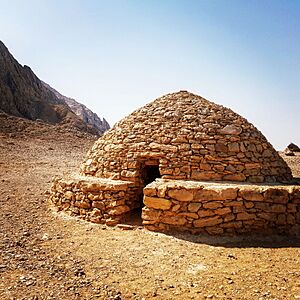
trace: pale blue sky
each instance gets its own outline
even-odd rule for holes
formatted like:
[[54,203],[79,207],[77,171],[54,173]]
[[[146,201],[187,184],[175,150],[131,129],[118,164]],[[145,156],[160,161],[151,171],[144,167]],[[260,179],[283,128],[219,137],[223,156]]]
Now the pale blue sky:
[[20,0],[0,1],[0,37],[20,63],[29,65],[38,76],[63,94],[74,98],[83,103],[109,121],[111,125],[134,110],[164,94],[184,89],[198,94],[214,102],[231,108],[246,118],[262,131],[273,145],[278,149],[282,149],[290,142],[300,143],[300,1],[228,0],[200,0],[196,1],[188,0],[177,1],[165,0],[118,0],[96,1]]

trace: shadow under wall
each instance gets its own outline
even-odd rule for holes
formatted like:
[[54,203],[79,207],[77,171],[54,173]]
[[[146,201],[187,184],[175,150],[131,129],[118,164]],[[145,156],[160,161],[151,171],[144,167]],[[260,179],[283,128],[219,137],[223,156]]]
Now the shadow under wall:
[[235,236],[214,236],[203,234],[195,235],[185,232],[180,233],[178,232],[168,232],[166,233],[162,233],[177,239],[187,241],[192,243],[201,244],[205,244],[213,246],[223,247],[228,248],[300,248],[300,236],[273,235],[247,234]]

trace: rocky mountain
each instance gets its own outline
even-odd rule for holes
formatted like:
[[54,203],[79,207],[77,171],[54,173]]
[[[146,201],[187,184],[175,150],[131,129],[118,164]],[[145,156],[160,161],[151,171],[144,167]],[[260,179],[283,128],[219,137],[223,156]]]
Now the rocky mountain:
[[44,82],[42,82],[44,86],[55,94],[57,98],[65,102],[76,115],[86,123],[97,129],[100,134],[104,133],[106,130],[110,129],[110,125],[109,124],[105,119],[104,117],[102,121],[97,114],[93,112],[84,105],[78,102],[74,99],[67,97],[61,94],[53,88],[48,84]]
[[[104,130],[100,130],[91,123],[86,121],[75,113],[73,111],[63,99],[61,99],[39,79],[29,67],[20,65],[14,57],[10,53],[6,46],[0,41],[0,110],[10,115],[21,117],[31,120],[41,120],[48,123],[55,124],[61,124],[67,127],[74,128],[96,134],[102,134]],[[104,121],[105,125],[107,127],[106,121]]]

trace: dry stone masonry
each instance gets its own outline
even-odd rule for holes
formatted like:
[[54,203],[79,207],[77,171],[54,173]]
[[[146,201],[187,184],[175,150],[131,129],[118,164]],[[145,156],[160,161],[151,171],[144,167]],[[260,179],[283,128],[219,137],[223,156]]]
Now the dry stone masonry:
[[143,223],[149,230],[167,231],[171,230],[184,231],[189,231],[193,233],[204,233],[213,234],[234,233],[259,232],[272,233],[277,232],[291,234],[296,234],[300,232],[300,226],[295,224],[300,224],[300,187],[271,185],[259,185],[255,186],[247,184],[209,183],[190,181],[170,181],[161,179],[149,184],[144,190],[144,194]]
[[62,210],[67,211],[73,215],[77,215],[82,219],[96,223],[105,223],[108,225],[114,225],[121,221],[123,215],[137,207],[136,195],[134,185],[127,181],[123,181],[104,179],[84,178],[86,177],[76,176],[76,179],[64,179],[57,177],[53,180],[52,189],[52,194],[51,198],[53,203]]
[[[149,230],[185,230],[195,233],[221,234],[226,233],[239,233],[262,230],[294,233],[299,221],[299,188],[287,184],[292,180],[291,170],[262,134],[249,122],[229,109],[206,100],[199,96],[184,91],[180,92],[166,95],[137,110],[122,120],[95,142],[81,168],[80,178],[67,179],[57,178],[53,181],[51,199],[60,210],[67,211],[89,221],[112,225],[122,221],[133,209],[144,205],[142,216],[143,223]],[[279,187],[277,183],[286,184]],[[284,194],[281,199],[280,193]]]
[[82,174],[106,178],[139,182],[143,180],[143,166],[149,164],[157,164],[162,178],[213,181],[266,182],[283,182],[291,179],[291,173],[287,165],[261,133],[249,122],[229,109],[206,100],[199,96],[186,92],[180,92],[164,96],[137,110],[119,122],[114,127],[95,143],[82,167]]

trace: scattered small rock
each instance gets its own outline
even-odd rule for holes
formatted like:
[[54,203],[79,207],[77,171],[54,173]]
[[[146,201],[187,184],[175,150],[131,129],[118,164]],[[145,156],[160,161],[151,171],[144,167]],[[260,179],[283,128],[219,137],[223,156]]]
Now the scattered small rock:
[[131,225],[125,224],[117,224],[117,227],[123,230],[133,230],[135,227]]
[[42,236],[41,240],[46,241],[50,239],[49,235],[46,233]]

